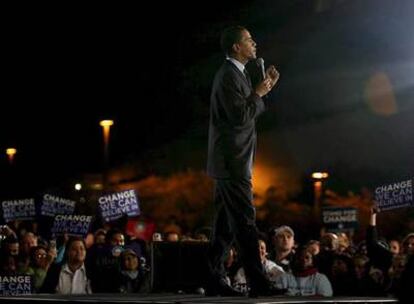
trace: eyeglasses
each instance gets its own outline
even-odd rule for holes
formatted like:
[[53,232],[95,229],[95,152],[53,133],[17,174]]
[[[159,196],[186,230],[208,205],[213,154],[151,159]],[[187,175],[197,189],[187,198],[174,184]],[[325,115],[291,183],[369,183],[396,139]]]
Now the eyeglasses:
[[36,257],[40,259],[41,258],[46,258],[47,256],[47,254],[37,254]]

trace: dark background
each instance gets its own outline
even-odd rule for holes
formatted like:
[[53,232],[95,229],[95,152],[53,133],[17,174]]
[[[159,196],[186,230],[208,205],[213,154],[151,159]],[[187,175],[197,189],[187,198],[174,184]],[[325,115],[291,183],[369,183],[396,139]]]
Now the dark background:
[[[208,113],[210,86],[214,73],[224,59],[218,44],[220,31],[228,25],[241,24],[249,28],[259,46],[258,53],[266,62],[275,64],[281,73],[280,85],[270,98],[274,104],[259,124],[259,131],[271,140],[263,141],[261,147],[271,161],[279,161],[281,152],[288,155],[288,165],[305,174],[316,169],[327,169],[348,185],[367,185],[403,179],[412,175],[414,166],[414,91],[414,42],[412,35],[414,9],[412,1],[332,1],[326,10],[316,13],[313,1],[260,1],[146,3],[138,6],[18,7],[5,9],[2,34],[2,99],[0,117],[1,178],[6,186],[17,182],[22,191],[37,191],[87,173],[100,172],[103,166],[102,131],[98,121],[108,117],[116,122],[111,130],[110,157],[111,166],[142,160],[153,164],[172,150],[177,141],[183,141],[195,151],[181,150],[188,162],[163,162],[163,167],[150,166],[149,173],[168,173],[187,168],[204,169],[207,143]],[[364,88],[370,77],[377,72],[385,72],[390,80],[399,110],[391,115],[379,115],[373,112],[364,99]],[[12,145],[18,149],[13,169],[8,165],[4,150]]]

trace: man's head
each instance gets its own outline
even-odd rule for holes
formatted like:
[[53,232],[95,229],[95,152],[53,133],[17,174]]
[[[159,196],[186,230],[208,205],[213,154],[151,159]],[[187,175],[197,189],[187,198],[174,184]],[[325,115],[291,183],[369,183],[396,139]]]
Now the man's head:
[[83,239],[84,238],[76,237],[71,237],[68,242],[66,246],[66,252],[65,252],[68,264],[70,265],[75,264],[81,264],[85,261],[86,255],[86,245]]
[[289,252],[293,250],[294,246],[294,233],[292,229],[288,226],[284,225],[277,228],[274,231],[273,240],[275,247],[276,251],[285,252]]
[[28,232],[26,233],[25,233],[21,240],[20,245],[20,251],[28,255],[30,254],[30,248],[38,245],[38,240],[37,236],[33,233],[32,232]]
[[11,254],[9,255],[17,256],[19,253],[19,243],[17,238],[13,236],[8,236],[7,238],[3,240],[2,245],[3,246],[4,246],[6,254]]
[[338,237],[336,234],[332,233],[325,233],[320,239],[320,243],[321,251],[336,251],[338,248],[339,243],[338,241]]
[[125,244],[125,239],[124,235],[122,231],[116,228],[112,228],[114,229],[110,229],[106,234],[106,240],[109,245],[114,246],[124,246]]
[[244,64],[250,60],[256,58],[256,42],[252,38],[248,30],[241,26],[234,26],[225,29],[221,35],[221,46],[226,55],[230,57],[234,58]]

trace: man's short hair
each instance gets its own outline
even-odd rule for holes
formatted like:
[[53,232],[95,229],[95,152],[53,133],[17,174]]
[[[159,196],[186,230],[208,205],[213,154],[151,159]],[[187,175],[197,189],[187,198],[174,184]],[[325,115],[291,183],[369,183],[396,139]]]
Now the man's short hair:
[[283,225],[275,229],[274,230],[274,236],[276,237],[281,234],[286,233],[290,234],[293,238],[294,237],[294,233],[293,229],[286,225]]
[[233,26],[227,28],[221,33],[221,37],[220,41],[222,50],[223,50],[226,55],[229,55],[233,53],[233,49],[232,48],[234,44],[240,42],[241,40],[241,34],[242,32],[247,30],[245,27],[241,26]]

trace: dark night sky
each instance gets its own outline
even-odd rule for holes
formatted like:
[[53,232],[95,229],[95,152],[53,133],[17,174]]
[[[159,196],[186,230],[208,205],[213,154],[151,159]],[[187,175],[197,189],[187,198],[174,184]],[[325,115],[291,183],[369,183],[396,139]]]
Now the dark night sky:
[[[273,97],[278,103],[263,120],[261,127],[263,131],[286,139],[286,150],[292,154],[297,167],[305,171],[317,166],[327,168],[340,164],[347,169],[356,149],[333,148],[334,144],[348,143],[352,146],[360,146],[368,138],[377,138],[371,151],[367,144],[354,166],[381,163],[384,172],[399,171],[391,177],[398,177],[400,169],[395,162],[405,168],[400,175],[411,172],[414,147],[413,133],[414,42],[409,34],[414,25],[410,1],[402,0],[392,6],[386,1],[366,1],[362,5],[355,1],[344,1],[337,9],[319,14],[312,14],[310,1],[260,1],[229,1],[224,4],[217,1],[165,4],[155,3],[140,7],[56,7],[53,14],[40,7],[11,9],[3,30],[2,97],[0,128],[1,170],[3,179],[8,169],[3,150],[14,145],[18,150],[16,162],[19,172],[29,180],[35,177],[37,185],[56,183],[84,172],[98,172],[102,165],[102,134],[98,121],[103,118],[115,119],[115,125],[111,132],[111,164],[120,164],[134,155],[139,159],[160,148],[166,149],[173,140],[188,137],[192,130],[199,130],[202,140],[206,133],[210,84],[214,72],[222,60],[218,40],[220,30],[230,24],[243,24],[250,28],[260,46],[259,55],[277,65],[282,75],[279,90]],[[400,111],[391,117],[379,117],[372,115],[363,99],[363,85],[370,73],[388,71],[395,88]],[[384,155],[392,155],[396,151],[398,161],[388,162]],[[320,158],[321,144],[331,153]],[[323,139],[310,142],[317,132]],[[393,151],[389,144],[402,145]],[[269,142],[270,149],[281,143]]]

